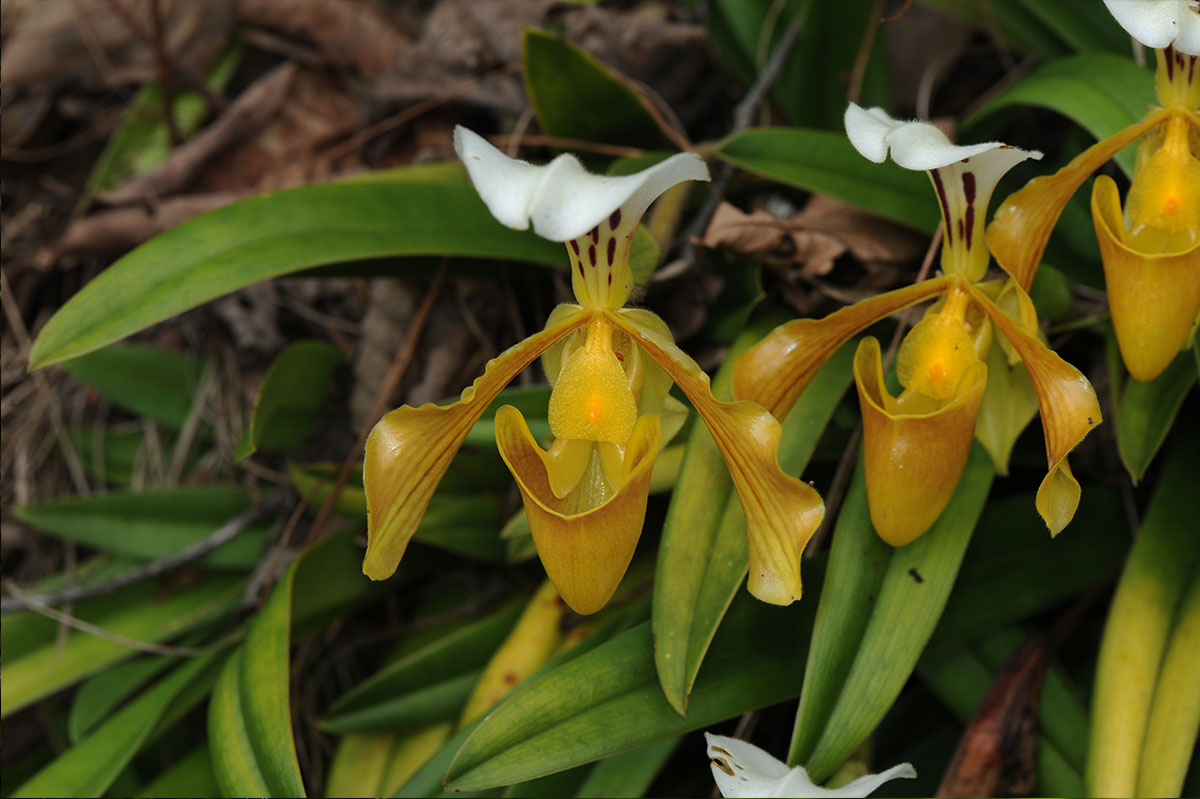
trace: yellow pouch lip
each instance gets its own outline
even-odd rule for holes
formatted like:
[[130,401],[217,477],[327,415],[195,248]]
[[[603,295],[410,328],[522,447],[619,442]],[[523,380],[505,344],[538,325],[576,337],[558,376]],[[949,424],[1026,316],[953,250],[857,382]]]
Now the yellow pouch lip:
[[534,542],[546,573],[565,602],[576,612],[587,615],[600,610],[612,596],[632,559],[643,526],[652,469],[661,444],[661,424],[657,416],[646,414],[639,419],[626,445],[624,458],[625,482],[601,505],[581,513],[563,514],[556,507],[562,502],[551,489],[543,452],[534,440],[520,412],[511,406],[504,406],[497,411],[495,425],[498,450],[513,475],[521,493]]
[[881,538],[893,546],[905,546],[929,529],[947,505],[959,481],[971,449],[978,410],[986,387],[987,368],[983,362],[976,362],[965,369],[951,400],[937,410],[921,413],[895,413],[896,404],[884,384],[879,344],[873,337],[867,337],[860,343],[854,359],[854,376],[859,395],[864,428],[864,460],[868,501],[872,522]]

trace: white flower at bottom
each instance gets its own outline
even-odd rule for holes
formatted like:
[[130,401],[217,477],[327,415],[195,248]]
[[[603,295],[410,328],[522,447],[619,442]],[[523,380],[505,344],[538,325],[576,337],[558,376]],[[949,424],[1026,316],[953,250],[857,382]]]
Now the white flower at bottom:
[[811,781],[803,767],[788,768],[785,764],[755,745],[733,738],[705,733],[713,776],[723,796],[729,799],[735,797],[866,797],[884,783],[897,778],[916,778],[916,772],[910,763],[901,763],[881,773],[866,775],[838,789],[826,789],[816,785]]

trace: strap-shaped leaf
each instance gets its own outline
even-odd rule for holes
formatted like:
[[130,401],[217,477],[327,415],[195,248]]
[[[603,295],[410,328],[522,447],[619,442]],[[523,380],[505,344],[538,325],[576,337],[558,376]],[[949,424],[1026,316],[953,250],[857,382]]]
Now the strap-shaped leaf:
[[79,743],[60,755],[11,794],[15,797],[61,796],[101,796],[138,752],[173,704],[193,681],[200,679],[209,668],[219,661],[215,653],[185,661],[168,675],[113,715]]
[[[823,592],[810,654],[826,648],[853,650],[853,657],[834,660],[822,654],[825,663],[840,665],[849,660],[844,676],[823,679],[825,690],[836,687],[836,697],[823,728],[814,741],[810,728],[821,723],[820,718],[802,711],[797,715],[801,728],[794,738],[789,763],[804,762],[813,781],[823,782],[849,757],[885,715],[907,680],[941,616],[975,525],[981,513],[994,475],[991,459],[981,445],[975,444],[957,489],[943,514],[923,536],[907,546],[892,550],[883,564],[880,557],[888,555],[867,539],[876,535],[868,522],[837,530],[832,549],[850,548],[860,570],[882,573],[878,586],[864,596],[861,578],[835,583],[832,572]],[[833,608],[852,606],[856,602],[869,608],[861,640],[843,634],[843,619],[833,614]],[[839,595],[844,592],[854,592],[848,600]],[[812,672],[805,680],[815,680]]]
[[554,266],[566,263],[564,247],[526,232],[509,230],[492,217],[458,167],[436,166],[410,168],[327,184],[305,186],[244,200],[187,222],[151,240],[117,261],[67,302],[43,328],[29,356],[32,369],[85,354],[195,306],[256,282],[322,265],[373,258],[424,255],[509,259]]
[[[1002,109],[1023,106],[1036,106],[1067,116],[1098,139],[1110,136],[1144,117],[1155,99],[1153,73],[1136,65],[1130,58],[1110,53],[1083,53],[1053,60],[1011,85],[964,121],[963,128],[969,133],[971,128]],[[1135,153],[1131,147],[1115,157],[1127,175],[1132,175]]]

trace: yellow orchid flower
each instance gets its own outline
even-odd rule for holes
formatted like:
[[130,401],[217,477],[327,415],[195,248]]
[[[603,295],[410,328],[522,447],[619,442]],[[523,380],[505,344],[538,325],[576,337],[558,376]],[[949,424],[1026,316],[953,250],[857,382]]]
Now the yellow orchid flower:
[[1100,175],[1093,184],[1091,210],[1104,268],[1109,305],[1120,351],[1131,376],[1143,382],[1155,379],[1188,343],[1200,311],[1200,28],[1200,11],[1184,0],[1105,0],[1110,11],[1132,36],[1157,50],[1156,95],[1161,107],[1151,110],[1144,119],[1095,144],[1053,175],[1035,179],[1003,202],[986,234],[998,261],[1026,290],[1030,286],[1050,234],[1066,202],[1087,177],[1125,146],[1140,139],[1135,172],[1123,211],[1115,181]]
[[[1084,376],[1045,346],[1038,338],[1036,314],[1025,290],[1012,282],[984,281],[989,259],[984,239],[984,219],[995,184],[1014,164],[1042,155],[995,142],[964,146],[953,145],[941,131],[926,122],[899,122],[877,108],[867,110],[851,103],[845,115],[846,132],[859,153],[879,163],[889,155],[905,168],[928,171],[943,213],[942,275],[859,302],[821,319],[798,319],[780,326],[734,363],[733,395],[758,402],[782,419],[824,361],[847,339],[885,316],[922,301],[935,300],[921,321],[906,335],[897,357],[897,376],[904,390],[894,398],[884,385],[879,343],[869,336],[860,343],[853,365],[863,418],[866,483],[871,519],[880,536],[895,547],[907,544],[928,529],[945,508],[961,476],[974,436],[982,438],[1003,472],[1012,441],[1031,417],[1006,427],[991,420],[982,425],[986,395],[1002,391],[995,413],[1013,413],[1010,390],[1020,394],[1021,382],[1008,379],[989,385],[989,369],[1007,369],[1022,362],[1042,416],[1049,471],[1039,490],[1035,504],[1054,535],[1072,519],[1080,493],[1065,456],[1101,418],[1095,392]],[[1002,343],[1000,355],[989,358],[994,337]]]
[[823,502],[812,487],[781,472],[775,456],[781,427],[768,412],[749,402],[721,402],[712,396],[707,375],[675,343],[665,323],[648,311],[624,307],[633,286],[629,255],[634,230],[647,207],[665,190],[685,180],[709,180],[707,168],[696,154],[678,154],[635,175],[612,177],[588,174],[573,156],[563,154],[542,167],[509,158],[473,132],[458,127],[454,144],[485,204],[499,221],[518,230],[531,225],[540,236],[567,244],[576,303],[558,306],[543,329],[487,363],[484,373],[451,405],[396,408],[378,422],[367,441],[364,474],[369,524],[364,574],[382,580],[393,573],[436,487],[468,432],[503,387],[540,355],[553,388],[547,413],[554,441],[547,450],[537,444],[518,410],[502,406],[495,418],[497,446],[520,488],[535,545],[549,578],[568,605],[581,614],[596,612],[608,601],[631,560],[643,524],[652,467],[661,448],[679,430],[687,410],[667,394],[673,382],[680,387],[709,428],[729,468],[747,517],[751,593],[765,601],[786,605],[801,595],[800,553],[823,517]]

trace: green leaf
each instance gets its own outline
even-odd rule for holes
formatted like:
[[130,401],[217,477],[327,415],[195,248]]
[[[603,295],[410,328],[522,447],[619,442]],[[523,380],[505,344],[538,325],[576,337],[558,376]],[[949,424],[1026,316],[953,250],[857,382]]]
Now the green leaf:
[[145,684],[178,660],[172,656],[148,656],[117,665],[102,671],[82,684],[74,696],[68,718],[68,733],[72,742],[77,742],[88,733],[116,707]]
[[[721,620],[746,574],[748,563],[744,514],[725,465],[706,427],[698,423],[691,435],[664,528],[656,576],[653,619],[656,664],[665,697],[682,714],[687,712],[689,695]],[[826,362],[784,421],[777,460],[787,474],[802,474],[821,435],[851,381],[852,345],[846,344]],[[763,330],[754,327],[735,343],[713,383],[716,396],[728,396],[728,376],[737,354],[762,336]]]
[[620,76],[577,45],[544,30],[527,28],[522,39],[523,75],[526,90],[542,131],[549,136],[638,147],[655,148],[672,147],[671,141],[662,131],[649,109],[648,102]]
[[[503,561],[506,556],[505,543],[499,535],[506,500],[503,494],[509,488],[508,476],[495,453],[483,455],[464,451],[457,454],[447,475],[439,485],[414,537],[417,541],[470,557],[490,561]],[[318,507],[326,501],[340,465],[324,463],[288,465],[288,472],[296,491]],[[365,495],[362,488],[361,467],[350,474],[334,506],[334,511],[347,518],[362,520],[366,515]]]
[[305,794],[292,733],[289,692],[290,660],[289,653],[292,599],[297,563],[285,575],[276,586],[266,604],[254,619],[241,653],[237,676],[240,701],[247,736],[270,796],[298,797]]
[[169,675],[113,715],[82,742],[70,748],[18,788],[12,795],[16,797],[61,796],[101,796],[146,742],[170,707],[194,680],[201,679],[205,670],[219,662],[216,655],[210,654],[186,661]]
[[1099,13],[1091,0],[1059,0],[1049,3],[1038,0],[1020,0],[1020,5],[1076,52],[1109,51],[1124,55],[1128,53],[1130,48],[1129,35],[1123,31],[1111,14]]
[[[217,529],[251,507],[251,500],[243,491],[219,486],[196,486],[134,493],[115,493],[68,497],[14,508],[14,513],[21,520],[66,540],[144,560],[154,560],[176,553],[206,538]],[[214,568],[247,570],[256,566],[272,521],[265,521],[251,526],[209,555],[204,562]]]
[[639,797],[644,795],[659,772],[677,748],[681,738],[675,737],[661,740],[633,750],[611,756],[598,763],[590,771],[575,795],[581,799],[608,797]]
[[[228,659],[218,679],[209,704],[208,719],[208,734],[214,775],[223,797],[265,797],[271,795],[251,744],[241,700],[240,681],[242,650],[240,646]],[[290,734],[290,721],[287,729]]]
[[1148,383],[1143,383],[1131,378],[1126,380],[1118,407],[1116,435],[1120,459],[1136,485],[1140,481],[1172,428],[1179,410],[1197,379],[1197,368],[1191,348],[1181,352],[1160,376]]
[[1036,511],[1032,492],[993,500],[980,520],[959,573],[958,580],[930,642],[930,647],[961,643],[990,630],[1019,621],[1080,594],[1112,571],[1127,553],[1130,532],[1112,520],[1122,518],[1123,510],[1120,497],[1096,484],[1084,484],[1081,502],[1071,525],[1056,538],[1051,538]]
[[1177,435],[1162,470],[1114,594],[1105,626],[1096,666],[1086,772],[1087,794],[1092,796],[1132,794],[1138,782],[1143,740],[1159,675],[1175,615],[1200,555],[1200,537],[1196,536],[1195,493],[1200,470],[1195,457],[1200,441],[1195,425],[1186,425]]
[[196,747],[143,787],[137,794],[138,799],[155,799],[159,797],[174,797],[178,799],[205,799],[219,795],[220,791],[213,769],[209,747],[203,744]]
[[254,283],[317,266],[364,259],[416,255],[461,256],[522,261],[559,267],[568,261],[563,245],[538,238],[531,232],[509,230],[494,219],[470,185],[463,169],[437,165],[396,170],[366,178],[293,188],[231,204],[165,232],[114,263],[65,304],[44,327],[31,349],[30,368],[37,368],[88,353],[199,304]]
[[274,588],[264,608],[253,618],[246,641],[235,651],[219,677],[209,705],[208,732],[216,777],[224,796],[304,796],[304,789],[295,752],[289,703],[290,641],[293,628],[299,636],[308,628],[327,623],[331,616],[385,589],[357,576],[362,553],[349,529],[325,538],[298,556]]
[[[1042,107],[1067,116],[1098,139],[1103,139],[1142,119],[1155,99],[1152,73],[1137,65],[1129,58],[1109,53],[1085,53],[1056,59],[1040,67],[1007,88],[963,122],[964,135],[969,139],[971,128],[1002,109],[1025,106]],[[1136,150],[1129,146],[1115,158],[1127,175],[1132,175]]]
[[371,728],[354,726],[355,719],[389,715],[379,708],[431,689],[445,680],[475,673],[483,667],[508,634],[524,607],[523,603],[512,601],[483,619],[461,628],[452,630],[391,663],[344,695],[331,707],[329,717],[322,723],[328,730],[339,732]]
[[[164,595],[158,583],[147,582],[130,587],[98,604],[105,612],[92,614],[85,607],[92,602],[81,603],[75,615],[111,633],[150,643],[167,640],[220,616],[237,606],[243,584],[241,578],[213,574],[196,587]],[[0,715],[5,716],[82,679],[133,656],[134,651],[117,642],[72,629],[63,645],[59,647],[52,634],[49,640],[17,659],[10,660],[6,652],[3,678],[0,682]],[[14,617],[6,617],[4,626],[8,627]]]
[[[991,460],[981,445],[975,444],[951,502],[933,526],[913,543],[893,550],[885,565],[878,563],[879,549],[863,540],[876,535],[870,524],[838,527],[833,544],[834,551],[849,547],[861,570],[873,571],[878,564],[883,575],[876,591],[862,597],[863,580],[853,578],[845,587],[834,581],[832,561],[830,578],[823,590],[810,653],[822,652],[822,647],[855,650],[848,670],[822,683],[826,691],[836,685],[837,697],[826,721],[804,709],[805,702],[827,707],[828,697],[802,698],[789,762],[804,762],[812,779],[819,784],[829,777],[874,729],[899,694],[941,616],[972,533],[983,508],[994,475]],[[869,606],[869,616],[860,641],[843,634],[843,619],[830,614],[833,608],[847,604],[838,593],[854,592],[850,601]],[[820,654],[810,668],[815,671],[831,658]],[[811,671],[806,671],[805,695],[810,695]],[[822,728],[818,737],[809,732],[815,725]]]
[[134,413],[162,423],[176,430],[182,427],[193,405],[193,399],[206,366],[206,361],[191,354],[138,345],[116,345],[103,348],[68,361],[63,366],[76,377],[94,388],[114,403]]
[[331,387],[331,376],[335,367],[345,359],[345,353],[336,346],[320,340],[294,342],[280,353],[268,369],[258,389],[250,421],[235,452],[235,461],[239,461],[263,448],[275,451],[291,452],[299,447],[311,431]]
[[[681,717],[665,698],[657,684],[649,624],[642,624],[525,684],[489,715],[463,745],[445,777],[451,790],[473,790],[531,779],[698,729],[749,710],[794,697],[799,687],[792,671],[804,656],[806,633],[812,622],[812,603],[798,602],[787,608],[768,606],[742,594],[732,603],[692,694],[687,717]],[[811,584],[819,583],[821,568],[815,558],[808,577]]]
[[[792,0],[782,3],[771,0],[714,0],[707,5],[709,31],[714,47],[737,78],[749,87],[760,75],[789,25],[798,17],[804,17],[799,32],[771,88],[771,98],[793,124],[838,129],[845,107],[847,80],[852,73],[871,16],[880,14],[871,0],[855,0],[834,4],[811,0]],[[861,99],[866,106],[886,104],[889,96],[886,56],[883,39],[878,30],[864,72]]]
[[877,165],[859,154],[844,134],[803,128],[759,128],[729,136],[718,145],[717,155],[729,163],[767,178],[810,191],[829,195],[923,232],[932,233],[940,222],[938,206],[933,197],[928,179],[923,173],[906,170],[890,161]]

